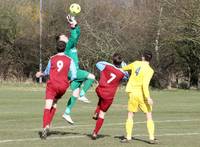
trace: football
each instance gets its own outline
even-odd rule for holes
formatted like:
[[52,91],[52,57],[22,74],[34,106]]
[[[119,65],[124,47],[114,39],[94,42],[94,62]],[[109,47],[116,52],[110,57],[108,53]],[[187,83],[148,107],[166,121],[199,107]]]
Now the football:
[[74,3],[70,5],[69,9],[71,14],[77,15],[78,14],[81,12],[81,8],[79,4],[75,3]]

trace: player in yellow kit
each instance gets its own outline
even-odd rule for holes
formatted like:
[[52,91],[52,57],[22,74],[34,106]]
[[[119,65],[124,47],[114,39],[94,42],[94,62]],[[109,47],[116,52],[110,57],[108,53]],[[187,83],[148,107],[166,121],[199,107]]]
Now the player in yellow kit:
[[128,82],[126,87],[126,91],[128,94],[129,99],[128,104],[128,117],[126,121],[126,126],[125,124],[127,134],[126,138],[121,140],[122,144],[123,143],[129,142],[132,138],[132,132],[134,125],[133,117],[138,110],[139,107],[146,115],[147,121],[147,127],[150,141],[149,142],[150,144],[154,144],[158,143],[154,136],[154,123],[152,117],[152,109],[153,101],[151,97],[150,98],[149,88],[149,84],[154,72],[154,70],[150,67],[149,63],[152,58],[152,53],[149,51],[144,51],[143,55],[142,56],[142,61],[136,61],[128,65],[123,67],[122,69],[126,71],[131,71],[131,75]]

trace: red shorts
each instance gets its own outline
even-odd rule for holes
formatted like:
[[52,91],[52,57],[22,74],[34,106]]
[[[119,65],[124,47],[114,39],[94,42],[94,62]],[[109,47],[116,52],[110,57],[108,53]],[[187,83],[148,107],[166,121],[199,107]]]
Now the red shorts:
[[113,101],[113,99],[106,99],[99,97],[99,100],[98,105],[101,111],[102,109],[103,112],[107,112],[107,111],[110,107]]
[[47,99],[51,99],[54,100],[59,99],[64,95],[66,91],[69,86],[65,85],[66,86],[58,86],[60,87],[55,86],[49,82],[47,82],[46,90],[46,94],[45,98]]

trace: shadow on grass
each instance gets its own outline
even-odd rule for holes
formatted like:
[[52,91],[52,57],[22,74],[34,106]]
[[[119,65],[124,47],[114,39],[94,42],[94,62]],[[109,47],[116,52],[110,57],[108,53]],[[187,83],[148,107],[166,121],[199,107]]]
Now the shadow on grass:
[[[58,136],[71,135],[82,135],[79,133],[72,132],[58,131],[52,131],[48,132],[47,136],[58,135]],[[42,131],[39,131],[38,134],[40,137],[42,135]]]
[[[142,139],[140,138],[132,137],[133,142],[134,140],[142,142],[147,143],[149,144],[149,140]],[[125,139],[125,137],[123,136],[115,136],[113,137],[121,140]]]
[[[106,137],[110,137],[110,135],[109,135],[99,134],[101,135],[97,135],[97,139],[100,139]],[[92,137],[92,135],[90,134],[82,134],[85,135],[91,139]]]
[[[48,132],[47,136],[52,136],[57,135],[57,136],[72,135],[85,135],[85,136],[90,138],[91,140],[92,136],[91,134],[84,134],[72,132],[58,131],[51,131],[49,132]],[[106,137],[110,137],[110,135],[107,135],[101,134],[97,136],[97,139],[100,139]],[[41,139],[42,131],[39,131],[38,134],[40,137]]]
[[132,140],[135,140],[140,141],[146,143],[150,144],[149,143],[149,140],[142,139],[140,138],[132,137]]

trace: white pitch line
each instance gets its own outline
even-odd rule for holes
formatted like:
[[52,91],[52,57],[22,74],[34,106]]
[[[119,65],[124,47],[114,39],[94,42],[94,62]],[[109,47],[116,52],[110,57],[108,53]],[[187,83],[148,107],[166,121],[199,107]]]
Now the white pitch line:
[[193,133],[174,133],[160,134],[155,136],[185,136],[196,135],[200,135],[200,132],[195,132]]
[[[196,121],[200,121],[200,119],[192,119],[190,120],[168,120],[156,121],[153,122],[157,123],[164,123],[179,122],[187,122]],[[64,126],[60,126],[52,127],[56,129],[68,128],[83,127],[87,127],[94,126],[94,124],[84,124],[86,125],[83,124],[81,125],[76,125]],[[106,124],[105,122],[104,126],[112,126],[116,125],[115,126],[119,125],[123,125],[126,123],[114,123]],[[135,122],[135,124],[141,124],[146,123],[146,121],[143,121],[139,122]],[[39,129],[34,129],[37,130]]]
[[[196,135],[200,135],[200,132],[195,132],[193,133],[173,133],[159,134],[154,135],[160,137],[165,136],[185,136]],[[148,137],[148,135],[144,134],[137,134],[133,136],[140,137],[141,136]]]
[[43,119],[41,117],[37,117],[37,119],[35,116],[34,118],[24,119],[20,119],[22,120],[18,119],[19,120],[14,119],[5,120],[1,120],[0,123],[4,123],[13,122],[20,121],[18,122],[23,121],[29,120],[28,121],[32,120],[36,120],[41,119],[39,120]]
[[[23,139],[12,139],[4,140],[0,140],[0,143],[6,143],[15,142],[19,142],[34,141],[38,141],[42,139],[39,138],[27,138]],[[192,132],[194,133],[190,132],[192,133],[173,133],[159,134],[155,136],[161,136],[159,137],[164,136],[187,136],[196,135],[200,135],[200,132]],[[48,137],[47,140],[51,140],[62,139],[69,139],[82,138],[89,137],[85,135],[76,135],[78,136],[72,135],[74,136],[57,137]],[[140,137],[144,137],[148,135],[141,134],[137,134],[133,136]],[[116,136],[112,136],[110,137],[114,137]]]
[[[93,124],[78,124],[80,125],[75,125],[61,126],[57,126],[51,127],[54,129],[61,129],[70,128],[85,127],[91,127],[95,125]],[[156,123],[170,123],[183,122],[187,122],[200,121],[200,119],[189,119],[187,120],[168,120],[154,121]],[[124,123],[112,123],[106,124],[105,122],[104,126],[118,126],[126,124]],[[33,129],[24,129],[30,131],[35,131],[40,130],[39,128],[35,128]],[[146,123],[146,121],[143,121],[139,122],[135,122],[135,124],[141,124]]]
[[[85,127],[92,127],[95,125],[93,124],[81,124],[77,125],[73,125],[59,126],[55,126],[51,128],[54,129],[65,129],[69,128],[68,129],[72,128]],[[168,120],[154,121],[156,123],[170,123],[183,122],[187,122],[200,121],[200,119],[189,119],[187,120]],[[112,123],[106,124],[105,122],[104,126],[117,126],[124,125],[124,123]],[[37,131],[41,129],[42,128],[35,128],[31,129],[21,129],[23,130],[19,129],[22,131]],[[146,121],[143,121],[139,122],[135,122],[135,124],[141,124],[146,123]]]
[[[42,140],[39,138],[27,138],[23,139],[12,139],[4,140],[0,140],[0,143],[4,143],[15,142],[22,142],[29,141],[33,141]],[[78,135],[76,136],[72,136],[58,137],[49,137],[48,140],[61,139],[78,138],[87,137],[83,135]]]

